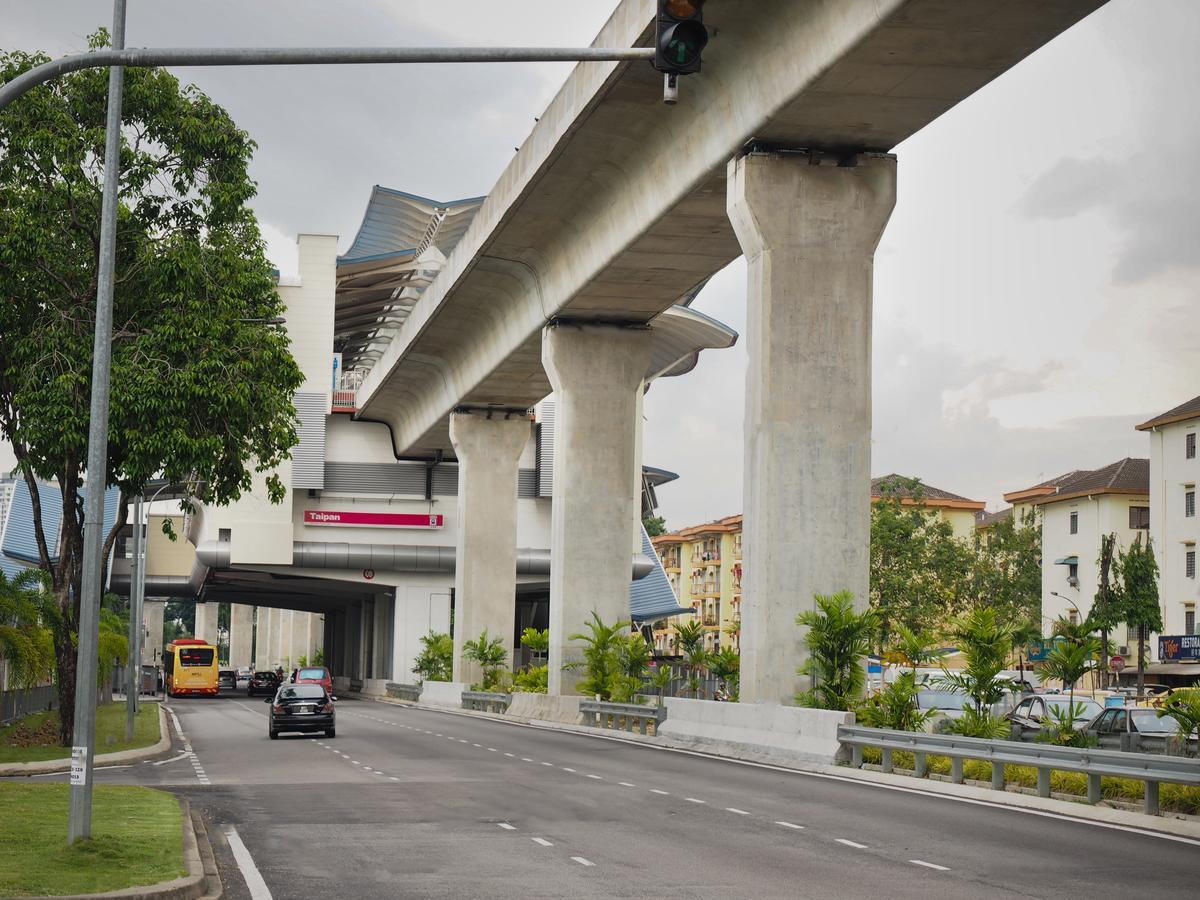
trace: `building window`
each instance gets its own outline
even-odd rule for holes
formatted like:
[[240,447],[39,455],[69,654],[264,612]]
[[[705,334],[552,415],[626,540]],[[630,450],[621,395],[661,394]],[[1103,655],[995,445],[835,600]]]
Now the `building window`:
[[1150,526],[1150,508],[1147,506],[1131,506],[1129,509],[1129,529],[1148,529]]
[[1192,459],[1196,457],[1196,432],[1191,432],[1185,435],[1185,458]]
[[1184,508],[1185,517],[1195,517],[1195,490],[1193,489],[1185,492],[1185,510]]
[[1074,626],[1079,624],[1078,619],[1078,612],[1073,609],[1068,612],[1068,617],[1070,624]]
[[1071,512],[1069,522],[1069,534],[1078,534],[1078,512]]
[[1192,604],[1187,604],[1184,610],[1184,634],[1189,635],[1196,635],[1195,616],[1195,606]]
[[1195,560],[1196,554],[1194,549],[1191,549],[1185,552],[1185,576],[1188,578],[1195,578]]

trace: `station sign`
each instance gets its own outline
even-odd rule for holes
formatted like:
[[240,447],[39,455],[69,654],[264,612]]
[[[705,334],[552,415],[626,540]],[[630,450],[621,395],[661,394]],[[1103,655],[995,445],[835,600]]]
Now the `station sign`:
[[444,516],[437,514],[385,513],[377,512],[318,510],[306,510],[304,514],[305,525],[324,526],[420,529],[435,529],[442,528],[444,524]]
[[1159,661],[1200,661],[1200,635],[1159,636]]

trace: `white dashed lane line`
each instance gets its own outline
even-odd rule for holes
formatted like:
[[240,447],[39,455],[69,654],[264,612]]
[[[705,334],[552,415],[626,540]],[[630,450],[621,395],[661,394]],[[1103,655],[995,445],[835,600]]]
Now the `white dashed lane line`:
[[699,804],[705,804],[708,802],[699,798],[686,797],[685,800],[692,803]]
[[950,871],[949,867],[947,867],[917,859],[913,859],[908,861],[915,865],[938,871]]
[[498,827],[499,827],[505,830],[516,830],[514,826],[508,823],[500,822],[502,823],[497,823]]
[[629,788],[635,787],[635,785],[631,783],[625,782],[618,782],[618,785],[620,786],[627,787],[631,787]]
[[774,824],[784,827],[797,830],[802,830],[806,827],[804,826],[792,823],[785,821],[776,821]]
[[532,841],[544,847],[549,847],[554,846],[553,843],[545,839],[539,837],[530,838]]
[[669,792],[664,790],[656,789],[650,789],[650,792],[659,795],[664,796],[668,796]]
[[588,867],[594,866],[594,863],[581,856],[574,856],[570,858],[576,862],[583,866]]
[[737,808],[729,807],[725,809],[727,811],[736,814],[745,816],[750,814],[749,812]]
[[843,845],[858,849],[867,849],[867,845],[842,838],[836,838],[836,842],[843,844]]

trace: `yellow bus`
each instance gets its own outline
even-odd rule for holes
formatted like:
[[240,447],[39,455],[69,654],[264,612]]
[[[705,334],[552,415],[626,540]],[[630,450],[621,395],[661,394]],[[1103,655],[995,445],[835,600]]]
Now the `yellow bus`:
[[166,695],[173,697],[196,695],[214,696],[218,694],[218,671],[217,648],[205,641],[197,639],[177,639],[166,646],[162,655]]

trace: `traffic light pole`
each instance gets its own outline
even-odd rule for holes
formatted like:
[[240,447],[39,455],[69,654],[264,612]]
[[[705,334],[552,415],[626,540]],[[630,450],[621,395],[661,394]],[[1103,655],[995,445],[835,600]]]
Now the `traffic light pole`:
[[84,504],[84,546],[76,676],[75,721],[72,758],[68,845],[91,836],[92,789],[97,691],[99,613],[100,609],[109,398],[122,93],[125,67],[190,66],[311,65],[453,63],[654,61],[655,48],[251,48],[211,49],[200,48],[124,49],[126,0],[114,0],[112,48],[68,56],[34,67],[0,87],[0,111],[33,88],[68,72],[108,66],[110,70],[106,130],[104,174],[87,468],[89,479]]

